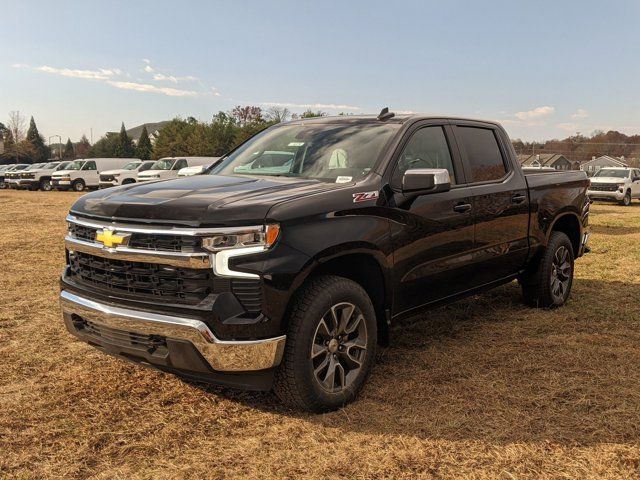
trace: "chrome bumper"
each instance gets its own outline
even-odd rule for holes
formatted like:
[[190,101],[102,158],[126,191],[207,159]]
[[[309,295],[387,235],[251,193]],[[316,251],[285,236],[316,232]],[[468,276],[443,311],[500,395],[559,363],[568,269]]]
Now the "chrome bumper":
[[281,362],[285,343],[285,336],[253,341],[225,341],[217,338],[204,322],[198,320],[140,311],[107,305],[84,298],[63,290],[60,295],[61,310],[66,319],[71,319],[75,316],[114,329],[140,334],[161,336],[173,339],[189,341],[210,365],[213,370],[220,372],[244,372],[266,370],[276,366]]

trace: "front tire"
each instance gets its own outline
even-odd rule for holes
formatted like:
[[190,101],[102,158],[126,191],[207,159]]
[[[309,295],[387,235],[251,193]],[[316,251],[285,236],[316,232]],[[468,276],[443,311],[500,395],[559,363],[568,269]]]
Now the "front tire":
[[39,187],[41,191],[51,191],[52,189],[52,185],[50,180],[41,180]]
[[631,191],[629,190],[627,190],[625,194],[625,195],[620,203],[624,206],[630,206],[631,202],[632,202]]
[[84,181],[79,179],[80,180],[75,180],[71,185],[73,190],[77,192],[81,192],[84,191],[85,187],[85,185]]
[[290,314],[286,345],[282,362],[276,372],[274,390],[283,403],[293,408],[317,412],[334,410],[353,400],[362,388],[373,366],[377,341],[377,324],[373,305],[365,290],[356,282],[338,276],[321,276],[310,281],[301,291],[295,300]]
[[546,308],[554,308],[563,305],[569,297],[573,281],[574,263],[574,253],[572,244],[567,235],[561,232],[552,232],[548,244],[535,272],[521,280],[522,290],[525,303],[533,307]]

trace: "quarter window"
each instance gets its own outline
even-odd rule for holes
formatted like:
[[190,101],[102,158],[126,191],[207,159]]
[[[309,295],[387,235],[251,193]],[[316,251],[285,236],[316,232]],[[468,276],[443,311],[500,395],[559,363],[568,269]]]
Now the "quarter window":
[[470,127],[457,127],[456,136],[462,145],[466,154],[466,159],[471,175],[471,182],[481,182],[497,180],[505,176],[506,170],[504,162],[494,131],[486,128]]
[[451,178],[451,184],[455,184],[455,174],[451,156],[446,138],[442,126],[430,126],[421,128],[414,133],[404,148],[399,158],[397,167],[394,174],[393,185],[400,185],[405,172],[410,169],[430,169],[439,168],[448,170]]

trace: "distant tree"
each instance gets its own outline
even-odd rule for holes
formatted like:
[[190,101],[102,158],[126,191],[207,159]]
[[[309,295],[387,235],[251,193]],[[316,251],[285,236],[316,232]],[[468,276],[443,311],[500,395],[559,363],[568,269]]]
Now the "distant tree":
[[213,156],[221,156],[231,151],[236,144],[237,128],[235,122],[231,116],[224,112],[220,112],[213,117],[211,125],[211,136],[213,139]]
[[147,129],[145,124],[143,128],[136,147],[136,157],[143,160],[147,160],[151,158],[153,153],[153,147],[150,140]]
[[116,148],[119,141],[119,134],[112,132],[108,132],[108,133],[92,145],[89,149],[86,158],[109,158],[116,157]]
[[26,123],[26,119],[21,115],[20,111],[10,111],[9,114],[9,118],[8,129],[11,131],[13,140],[16,144],[21,142],[25,139]]
[[76,145],[75,150],[76,158],[86,158],[90,150],[91,146],[87,137],[83,134],[80,140]]
[[315,112],[314,112],[310,109],[308,109],[300,115],[300,118],[307,118],[322,117],[327,115],[327,113],[319,110]]
[[3,152],[0,156],[4,163],[17,163],[16,152],[16,148],[11,129],[5,129],[3,137]]
[[50,156],[49,148],[46,146],[43,138],[38,131],[36,124],[32,115],[26,135],[26,140],[30,145],[25,148],[30,150],[32,155],[31,159],[33,163],[45,162]]
[[260,123],[264,121],[261,108],[256,106],[237,106],[231,111],[231,115],[234,119],[238,126],[243,127],[247,125],[253,124]]
[[124,123],[122,123],[121,128],[115,150],[114,155],[119,158],[132,158],[135,153],[133,143],[127,134],[126,129]]
[[160,131],[155,143],[153,151],[153,157],[158,158],[184,155],[188,155],[188,151],[186,143],[187,139],[194,130],[197,121],[191,123],[180,118],[175,118],[164,126]]
[[266,119],[275,123],[279,123],[287,121],[291,116],[291,112],[285,107],[272,106],[268,109],[266,115]]
[[63,154],[63,158],[66,160],[71,160],[75,159],[75,154],[74,147],[70,139],[69,137],[66,143],[65,148]]

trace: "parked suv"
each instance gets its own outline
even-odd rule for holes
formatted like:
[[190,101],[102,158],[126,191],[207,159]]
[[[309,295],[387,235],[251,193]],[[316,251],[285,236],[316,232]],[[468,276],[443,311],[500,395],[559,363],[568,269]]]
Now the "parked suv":
[[[587,250],[589,205],[586,173],[578,171],[524,174],[506,132],[495,122],[414,115],[395,116],[385,109],[379,116],[327,117],[277,124],[252,137],[205,174],[161,182],[135,184],[88,194],[75,201],[67,218],[66,268],[61,279],[61,301],[65,325],[73,334],[102,351],[192,379],[261,390],[272,388],[287,405],[315,411],[337,408],[355,398],[372,369],[377,343],[388,343],[389,325],[427,308],[518,279],[527,305],[546,308],[562,306],[570,296],[575,260]],[[261,152],[288,151],[277,159],[261,159]]]
[[39,190],[48,191],[52,190],[51,177],[53,173],[62,170],[68,166],[70,162],[64,161],[54,161],[41,165],[43,166],[37,168],[24,170],[20,173],[20,177],[17,185],[20,189],[24,188],[32,190]]
[[71,189],[77,191],[82,191],[86,188],[99,188],[99,175],[101,171],[121,168],[132,161],[140,160],[132,158],[92,158],[90,159],[80,159],[70,162],[68,166],[63,170],[55,172],[52,176],[52,187],[58,190],[66,190]]
[[126,164],[123,168],[114,170],[107,170],[100,173],[99,180],[99,188],[106,188],[120,185],[124,185],[137,182],[139,173],[150,169],[155,162],[152,160],[144,161],[140,160],[136,160]]
[[593,199],[604,200],[615,200],[626,206],[630,205],[633,198],[640,199],[640,169],[635,168],[607,167],[599,170],[591,177],[588,192],[589,197]]
[[220,157],[167,157],[157,160],[152,167],[138,176],[139,181],[176,179],[178,176],[178,172],[182,169],[193,166],[200,166],[214,163]]

